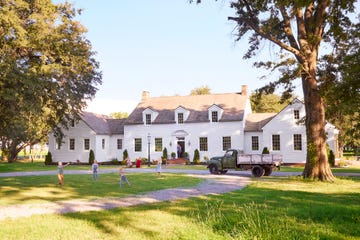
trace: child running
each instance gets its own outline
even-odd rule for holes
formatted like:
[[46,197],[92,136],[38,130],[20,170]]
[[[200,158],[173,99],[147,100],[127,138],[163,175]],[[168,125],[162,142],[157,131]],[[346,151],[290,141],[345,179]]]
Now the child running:
[[129,181],[128,181],[126,176],[124,172],[122,167],[120,166],[119,170],[120,178],[120,187],[122,187],[122,182],[125,181],[128,185],[129,187],[130,185]]
[[162,166],[162,162],[163,161],[159,160],[157,161],[156,170],[157,174],[158,172],[158,177],[161,177]]
[[69,165],[71,163],[68,163],[65,165],[62,164],[62,162],[58,162],[58,177],[59,183],[57,183],[61,186],[64,185],[64,173],[63,169],[64,167]]

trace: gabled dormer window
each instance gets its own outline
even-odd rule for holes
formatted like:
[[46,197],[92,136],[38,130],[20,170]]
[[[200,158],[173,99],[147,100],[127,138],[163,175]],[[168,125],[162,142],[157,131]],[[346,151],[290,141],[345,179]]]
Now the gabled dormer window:
[[214,104],[214,105],[211,106],[208,110],[208,117],[210,122],[219,122],[221,118],[223,113],[223,109],[218,106]]
[[143,111],[143,121],[145,125],[151,125],[155,120],[159,113],[149,108],[148,108]]
[[175,109],[175,120],[177,124],[184,124],[188,117],[189,117],[190,111],[186,109],[183,107],[179,106],[179,107]]

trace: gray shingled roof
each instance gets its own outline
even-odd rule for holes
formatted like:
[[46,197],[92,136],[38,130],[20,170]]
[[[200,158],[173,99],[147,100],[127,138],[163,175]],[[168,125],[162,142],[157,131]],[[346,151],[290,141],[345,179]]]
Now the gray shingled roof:
[[185,122],[189,123],[192,122],[209,122],[208,110],[212,105],[216,105],[224,110],[222,117],[219,121],[243,121],[244,111],[246,104],[246,100],[247,96],[242,95],[238,93],[228,93],[226,94],[216,94],[200,95],[178,96],[156,97],[148,98],[139,103],[132,113],[131,113],[124,124],[143,124],[142,114],[145,109],[149,108],[159,113],[158,115],[152,124],[175,123],[175,111],[178,107],[182,107],[191,112],[190,113],[188,118]]
[[244,132],[257,131],[262,131],[262,129],[270,120],[274,118],[277,113],[255,113],[247,115],[246,119],[245,128]]
[[98,134],[123,134],[124,132],[124,123],[125,119],[112,119],[111,117],[104,115],[88,112],[83,112],[82,115],[82,120],[94,131]]

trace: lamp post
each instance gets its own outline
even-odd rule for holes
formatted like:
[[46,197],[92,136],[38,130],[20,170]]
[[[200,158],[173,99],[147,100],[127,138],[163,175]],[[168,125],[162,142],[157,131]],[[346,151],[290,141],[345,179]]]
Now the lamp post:
[[148,146],[148,167],[150,167],[150,150],[151,136],[149,132],[147,136]]

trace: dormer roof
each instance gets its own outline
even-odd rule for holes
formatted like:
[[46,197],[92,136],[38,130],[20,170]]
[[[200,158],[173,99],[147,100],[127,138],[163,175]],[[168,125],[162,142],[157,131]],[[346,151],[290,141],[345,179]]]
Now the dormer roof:
[[244,116],[245,107],[246,107],[247,96],[236,93],[227,93],[223,94],[194,95],[184,96],[151,97],[150,97],[141,101],[127,119],[125,124],[142,124],[143,122],[142,114],[145,109],[150,108],[158,112],[158,115],[152,124],[175,123],[175,115],[174,113],[177,108],[182,107],[190,112],[188,117],[185,123],[209,122],[208,111],[209,108],[214,105],[218,106],[223,112],[220,122],[233,121],[242,121]]

